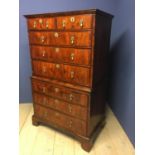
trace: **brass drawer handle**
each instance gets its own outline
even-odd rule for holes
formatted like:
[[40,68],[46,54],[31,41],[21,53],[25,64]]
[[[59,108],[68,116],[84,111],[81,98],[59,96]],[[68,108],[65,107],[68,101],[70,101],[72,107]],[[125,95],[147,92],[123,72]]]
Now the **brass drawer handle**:
[[45,50],[43,52],[42,50],[42,55],[44,58],[46,51]]
[[71,17],[70,20],[72,23],[75,22],[75,17]]
[[72,60],[74,60],[74,53],[71,53],[70,58]]
[[70,104],[68,107],[69,109],[70,114],[72,112],[72,108]]
[[56,111],[55,116],[59,116],[59,112],[58,114]]
[[54,35],[57,39],[59,36],[60,35],[56,32],[55,31]]
[[47,117],[48,114],[46,110],[44,113],[44,117]]
[[59,92],[59,88],[56,88],[54,89],[56,93]]
[[43,100],[43,104],[47,104],[47,100],[44,96]]
[[46,72],[46,67],[44,65],[42,68],[42,72],[46,73],[44,72]]
[[74,36],[71,36],[70,41],[70,42],[73,46],[74,42],[74,38],[75,40]]
[[49,22],[47,21],[46,21],[46,26],[47,30],[49,26]]
[[72,123],[73,123],[70,119],[69,124],[70,129],[72,127]]
[[83,27],[83,19],[81,19],[80,22],[80,27]]
[[43,94],[44,92],[45,94],[46,89],[44,86],[42,89]]
[[43,23],[42,19],[39,19],[39,23],[42,24],[43,24]]
[[33,23],[33,28],[37,28],[36,27],[37,22],[35,20]]
[[43,36],[40,37],[41,43],[44,43],[45,39],[45,37]]
[[73,99],[73,94],[70,94],[69,96],[69,100],[72,101]]
[[64,29],[66,25],[66,21],[64,19],[62,22],[62,26]]
[[55,52],[58,53],[59,52],[59,48],[55,48]]
[[56,64],[56,68],[59,69],[60,68],[60,64]]
[[55,98],[54,103],[58,104],[59,102],[60,101],[56,99]]
[[71,79],[75,78],[74,77],[74,71],[71,71],[70,74]]

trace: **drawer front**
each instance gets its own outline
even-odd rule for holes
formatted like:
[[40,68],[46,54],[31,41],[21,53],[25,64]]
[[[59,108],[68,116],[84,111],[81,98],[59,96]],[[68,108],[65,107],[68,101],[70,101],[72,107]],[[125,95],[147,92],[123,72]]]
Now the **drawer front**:
[[60,29],[85,29],[92,28],[92,15],[84,14],[86,15],[81,15],[69,16],[65,16],[57,17],[57,28]]
[[37,76],[41,76],[49,78],[51,78],[68,82],[79,84],[79,85],[90,86],[90,69],[88,68],[72,66],[68,65],[60,64],[51,63],[39,61],[32,61],[33,69],[33,74]]
[[91,50],[89,49],[83,49],[67,48],[50,47],[40,46],[31,46],[31,53],[32,59],[46,60],[47,61],[61,62],[74,64],[85,65],[89,65],[91,64],[90,60],[91,56]]
[[86,122],[70,117],[63,114],[50,109],[44,107],[36,104],[34,106],[34,112],[36,116],[48,122],[59,126],[69,130],[69,131],[73,131],[71,132],[79,134],[83,135],[86,135]]
[[57,110],[61,112],[64,111],[62,112],[71,116],[73,116],[79,119],[85,120],[86,122],[87,118],[87,108],[82,107],[77,105],[71,104],[67,102],[54,98],[45,96],[45,95],[40,94],[36,93],[33,94],[34,102],[35,103],[40,104]]
[[42,30],[55,29],[55,19],[53,18],[32,18],[28,19],[28,29],[37,30]]
[[48,45],[52,45],[69,46],[75,46],[86,47],[90,47],[91,45],[91,31],[85,31],[83,32],[29,32],[30,42],[30,44],[35,44]]
[[50,41],[49,42],[49,37],[47,32],[29,32],[29,38],[30,44],[35,44],[48,45]]
[[56,85],[54,85],[50,83],[32,79],[32,88],[34,92],[37,92],[48,95],[52,97],[57,97],[55,98],[61,99],[65,101],[70,102],[76,104],[82,105],[83,106],[87,106],[88,102],[88,95],[82,92],[77,91],[73,89],[68,88]]

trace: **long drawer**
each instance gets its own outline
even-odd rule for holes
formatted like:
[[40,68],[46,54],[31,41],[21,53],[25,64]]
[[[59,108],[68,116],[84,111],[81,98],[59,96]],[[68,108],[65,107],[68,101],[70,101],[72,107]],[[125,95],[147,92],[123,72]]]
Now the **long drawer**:
[[58,98],[58,99],[62,100],[79,105],[84,106],[86,107],[88,104],[89,99],[87,98],[89,97],[86,93],[69,88],[57,85],[51,83],[45,82],[38,80],[32,78],[32,88],[33,92],[36,92],[48,95],[52,97]]
[[42,106],[35,104],[34,105],[34,113],[37,117],[46,121],[50,123],[58,126],[68,130],[74,133],[79,134],[85,136],[86,136],[86,122],[81,120],[70,117],[63,114]]
[[90,65],[91,63],[91,51],[90,49],[86,49],[68,48],[51,47],[43,46],[31,46],[31,55],[32,59],[44,60],[48,61],[61,62],[73,64],[84,65]]
[[68,115],[75,117],[79,119],[84,120],[86,121],[87,119],[87,109],[86,107],[78,106],[80,105],[71,104],[68,102],[67,102],[54,98],[43,95],[44,94],[33,93],[33,97],[35,105],[36,104],[40,104],[44,106],[51,107],[49,108],[55,109]]
[[40,61],[32,61],[33,73],[33,75],[38,76],[47,77],[45,78],[55,79],[68,82],[77,84],[85,86],[90,86],[90,82],[91,72],[89,68],[73,66],[61,64],[51,63]]
[[34,44],[47,45],[51,45],[68,46],[72,46],[87,47],[91,47],[91,31],[75,32],[43,32],[37,31],[39,32],[34,31],[30,31],[32,32],[29,32],[29,36],[30,44]]

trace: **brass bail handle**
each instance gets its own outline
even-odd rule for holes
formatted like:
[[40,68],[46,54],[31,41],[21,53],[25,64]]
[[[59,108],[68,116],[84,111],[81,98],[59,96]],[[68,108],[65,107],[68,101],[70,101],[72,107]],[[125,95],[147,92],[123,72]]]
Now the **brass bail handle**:
[[70,41],[73,46],[75,39],[75,37],[73,36],[71,36]]
[[81,29],[83,26],[83,22],[84,22],[82,18],[80,21],[80,25]]
[[62,22],[62,26],[64,29],[66,25],[66,21],[64,19]]
[[74,71],[71,71],[70,74],[71,79],[75,78],[74,77]]
[[39,19],[39,23],[41,26],[42,28],[43,24],[43,20],[41,19]]
[[46,21],[46,26],[47,30],[49,26],[49,22],[47,21]]
[[40,39],[43,44],[45,40],[45,37],[43,36],[41,36]]
[[33,28],[37,28],[36,27],[37,22],[35,20],[33,23]]
[[73,59],[74,61],[74,53],[71,53],[70,57],[72,61]]
[[73,94],[70,94],[69,96],[69,100],[72,101],[73,99]]

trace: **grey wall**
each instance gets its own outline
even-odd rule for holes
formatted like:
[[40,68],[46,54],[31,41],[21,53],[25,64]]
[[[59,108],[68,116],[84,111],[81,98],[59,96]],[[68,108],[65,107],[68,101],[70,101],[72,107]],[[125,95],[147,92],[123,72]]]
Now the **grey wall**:
[[135,38],[134,33],[135,35],[134,23],[135,25],[134,18],[134,1],[132,0],[125,0],[120,3],[119,3],[116,14],[115,15],[115,29],[114,34],[116,38],[112,41],[110,56],[110,68],[109,89],[109,103],[114,112],[127,133],[133,144],[135,144],[135,140],[134,142],[135,136],[135,48]]
[[28,41],[27,32],[26,21],[23,16],[25,14],[52,12],[64,11],[73,10],[83,9],[96,8],[103,10],[112,14],[115,16],[113,20],[111,39],[110,65],[111,69],[109,75],[110,75],[109,86],[109,103],[120,122],[124,128],[129,137],[134,144],[134,91],[134,0],[95,0],[97,1],[91,0],[87,1],[79,0],[75,1],[71,0],[48,0],[44,1],[40,0],[35,1],[29,0],[20,0],[20,5],[19,16],[20,20],[19,31],[20,31],[19,36],[19,67],[20,65],[19,72],[19,86],[20,84],[19,91],[19,102],[32,102],[31,89],[30,81],[31,71],[30,59]]

